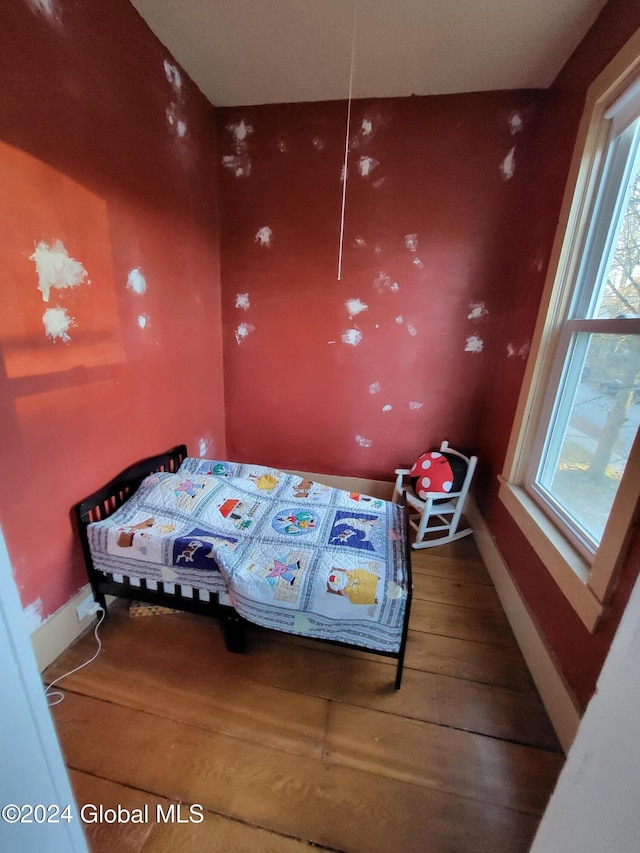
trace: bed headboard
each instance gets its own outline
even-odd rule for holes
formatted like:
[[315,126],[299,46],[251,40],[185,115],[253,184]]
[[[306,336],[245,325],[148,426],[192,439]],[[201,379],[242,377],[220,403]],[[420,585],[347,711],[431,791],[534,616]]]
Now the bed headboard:
[[134,493],[144,478],[153,473],[162,471],[174,473],[187,455],[187,446],[182,443],[165,452],[140,461],[128,467],[97,491],[73,507],[81,532],[88,524],[108,517],[125,502],[130,495]]

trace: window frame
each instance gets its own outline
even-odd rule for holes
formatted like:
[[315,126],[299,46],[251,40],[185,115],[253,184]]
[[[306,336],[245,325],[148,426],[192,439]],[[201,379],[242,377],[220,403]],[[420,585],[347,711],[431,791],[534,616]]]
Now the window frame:
[[500,482],[499,497],[587,628],[594,631],[613,588],[629,542],[632,527],[638,516],[640,496],[640,430],[636,435],[599,547],[592,559],[578,543],[555,525],[530,494],[525,483],[536,443],[539,425],[550,412],[545,390],[551,381],[557,388],[560,376],[555,357],[569,331],[584,326],[584,331],[593,331],[595,323],[606,322],[609,332],[628,321],[570,319],[578,273],[583,261],[583,252],[610,136],[612,107],[624,100],[626,92],[640,86],[640,33],[639,29],[589,87],[575,145],[544,289],[511,436]]

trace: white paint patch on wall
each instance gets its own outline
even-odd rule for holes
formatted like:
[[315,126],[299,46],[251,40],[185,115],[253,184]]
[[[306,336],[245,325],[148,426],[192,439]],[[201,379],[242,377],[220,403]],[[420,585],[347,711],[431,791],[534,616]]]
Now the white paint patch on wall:
[[147,283],[145,277],[140,268],[134,268],[129,272],[127,282],[127,288],[137,295],[143,295],[147,289]]
[[507,344],[507,357],[511,358],[516,356],[524,359],[528,356],[530,348],[530,341],[526,341],[525,343],[518,347],[516,344],[510,343]]
[[483,342],[481,338],[476,335],[472,335],[466,339],[465,352],[480,353],[483,349]]
[[228,129],[232,134],[237,145],[242,147],[246,145],[246,141],[248,136],[253,133],[254,129],[251,125],[247,125],[243,119],[239,122],[228,126]]
[[182,78],[179,69],[166,59],[164,61],[164,71],[167,79],[176,93],[176,94],[180,95],[182,90]]
[[63,289],[80,285],[87,275],[87,271],[80,262],[70,257],[61,240],[57,239],[50,245],[43,241],[39,242],[29,259],[34,261],[39,281],[38,288],[42,293],[44,302],[49,302],[51,289]]
[[205,436],[199,439],[199,454],[201,458],[206,458],[209,453],[212,453],[213,449],[213,442],[210,436]]
[[243,340],[245,340],[250,333],[256,329],[253,325],[246,323],[240,323],[235,332],[235,336],[238,344],[241,344]]
[[363,302],[358,298],[351,298],[346,301],[345,305],[349,314],[349,317],[352,318],[355,316],[368,309],[368,305]]
[[420,269],[423,269],[424,267],[423,263],[419,257],[415,257],[412,261],[413,265]]
[[413,253],[417,252],[418,244],[418,234],[406,234],[404,238],[406,248]]
[[510,132],[513,136],[518,133],[523,129],[524,123],[520,113],[516,111],[510,116],[509,121]]
[[410,410],[417,410],[423,407],[423,403],[422,402],[414,401],[410,401],[408,404]]
[[148,315],[144,314],[140,314],[137,319],[137,323],[139,328],[143,331],[149,324],[149,319]]
[[392,405],[388,404],[387,404],[383,406],[382,409],[383,412],[387,412],[392,411]]
[[500,170],[505,181],[510,180],[515,173],[515,146],[512,147],[503,161],[500,165]]
[[252,163],[249,157],[245,154],[238,154],[234,155],[227,155],[223,156],[222,161],[223,166],[232,172],[237,177],[248,177],[251,172]]
[[355,237],[355,238],[352,245],[356,248],[365,248],[367,244],[366,245],[366,240],[361,236],[359,235]]
[[260,246],[271,247],[273,234],[272,230],[269,226],[265,226],[260,228],[256,234],[254,239]]
[[373,123],[371,119],[366,116],[362,118],[360,133],[364,138],[371,135],[373,131]]
[[486,308],[485,302],[479,302],[477,303],[471,303],[469,306],[469,310],[468,319],[475,320],[480,319],[485,316],[488,316],[489,312]]
[[402,325],[404,321],[402,315],[398,315],[395,319],[396,324],[401,325]]
[[75,325],[74,319],[68,316],[67,312],[63,308],[57,307],[47,309],[44,313],[42,319],[46,335],[55,342],[59,339],[66,343],[71,340],[68,332],[71,327]]
[[41,599],[37,597],[37,599],[25,607],[23,611],[27,630],[31,635],[44,621],[42,614],[43,604]]
[[416,328],[413,324],[409,323],[407,325],[407,329],[408,333],[412,336],[417,336],[418,332]]
[[57,23],[59,22],[59,18],[56,6],[55,0],[28,0],[29,5],[37,12],[45,16],[52,22]]
[[248,310],[250,306],[249,293],[238,293],[236,296],[235,307],[244,310]]
[[380,163],[370,156],[362,156],[358,162],[358,170],[361,177],[369,177],[373,171]]
[[314,137],[312,141],[313,148],[317,151],[320,152],[324,150],[326,146],[324,141],[318,137]]
[[392,281],[391,277],[385,271],[380,271],[374,280],[373,285],[374,288],[377,292],[382,293],[388,290],[395,292],[399,291],[399,286],[397,282]]
[[363,447],[367,448],[372,446],[372,441],[358,434],[355,438],[356,443]]
[[361,341],[363,336],[360,330],[356,328],[352,328],[347,330],[342,336],[342,340],[345,344],[356,347]]
[[381,388],[380,383],[376,381],[376,382],[371,383],[369,387],[369,390],[372,395],[380,392]]

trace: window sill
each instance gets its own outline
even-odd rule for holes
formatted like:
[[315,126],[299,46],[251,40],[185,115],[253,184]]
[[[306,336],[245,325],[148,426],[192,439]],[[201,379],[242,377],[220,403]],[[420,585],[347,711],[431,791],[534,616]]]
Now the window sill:
[[589,580],[591,568],[576,549],[572,547],[522,487],[510,484],[499,476],[500,483],[499,498],[580,618],[589,631],[593,634],[603,610],[603,603],[598,599],[589,585]]

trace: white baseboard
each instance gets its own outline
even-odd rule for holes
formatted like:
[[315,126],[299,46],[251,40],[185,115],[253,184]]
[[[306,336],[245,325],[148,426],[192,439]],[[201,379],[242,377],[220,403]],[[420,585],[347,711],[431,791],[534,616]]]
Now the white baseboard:
[[[92,596],[91,587],[87,584],[69,601],[60,608],[31,634],[31,641],[40,673],[55,660],[63,651],[93,623],[95,616],[87,616],[82,621],[78,621],[76,607],[88,596]],[[107,596],[107,604],[115,599]]]
[[489,529],[473,498],[469,496],[465,509],[465,515],[474,531],[475,540],[491,577],[504,610],[562,747],[567,752],[575,736],[580,720],[580,714],[559,668],[552,656],[526,606]]

